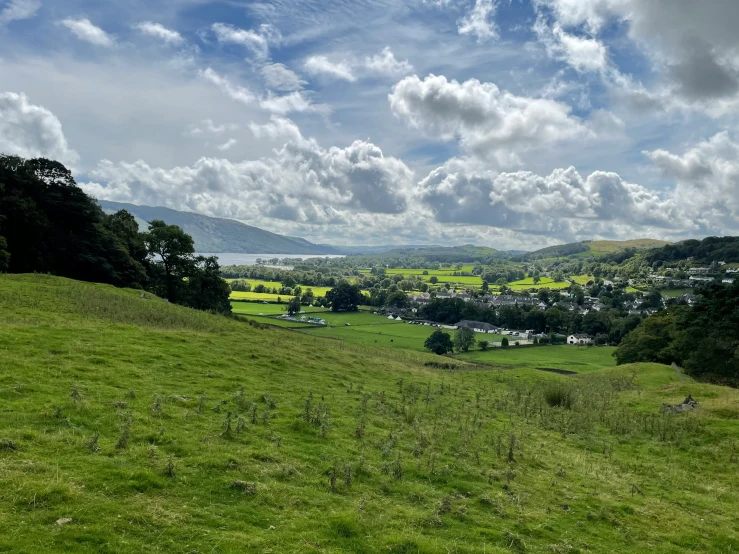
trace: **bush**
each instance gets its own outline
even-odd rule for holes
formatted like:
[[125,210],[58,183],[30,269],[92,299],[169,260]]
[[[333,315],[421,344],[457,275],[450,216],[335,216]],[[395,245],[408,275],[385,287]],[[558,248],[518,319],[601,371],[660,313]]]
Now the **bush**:
[[501,346],[502,348],[506,348],[509,346],[509,342],[508,338],[504,337],[501,342]]
[[574,403],[574,395],[572,389],[569,387],[560,383],[551,383],[544,390],[543,395],[545,402],[551,407],[559,407],[567,409],[571,409]]

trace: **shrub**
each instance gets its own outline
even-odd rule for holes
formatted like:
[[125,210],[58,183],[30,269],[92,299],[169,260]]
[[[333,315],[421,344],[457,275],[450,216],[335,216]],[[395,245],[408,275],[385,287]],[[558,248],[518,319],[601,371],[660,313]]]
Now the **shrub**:
[[551,407],[561,407],[567,409],[571,409],[574,403],[574,395],[572,389],[569,387],[560,383],[554,383],[548,385],[544,390],[543,395],[545,402]]
[[508,338],[504,337],[501,342],[501,346],[502,348],[506,348],[509,346],[509,342]]

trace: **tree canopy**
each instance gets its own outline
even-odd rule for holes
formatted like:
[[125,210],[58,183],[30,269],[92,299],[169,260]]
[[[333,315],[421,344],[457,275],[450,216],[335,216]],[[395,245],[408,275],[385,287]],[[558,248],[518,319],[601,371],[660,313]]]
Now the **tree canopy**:
[[172,301],[196,308],[229,313],[230,309],[228,284],[220,277],[220,269],[216,258],[194,257],[193,239],[178,227],[153,220],[147,233],[141,233],[134,217],[124,210],[109,215],[77,185],[70,171],[60,163],[44,159],[28,160],[13,156],[0,156],[0,270],[15,273],[41,272],[87,281],[111,284],[120,287],[145,288]]
[[364,297],[359,286],[343,281],[334,288],[327,292],[325,297],[328,304],[333,312],[344,311],[357,311],[359,306],[362,302]]
[[671,306],[669,310],[646,319],[625,337],[615,354],[619,363],[650,361],[664,363],[675,362],[693,376],[739,384],[739,282],[731,286],[712,284],[701,290],[694,306]]
[[438,355],[442,355],[454,351],[454,344],[451,337],[448,333],[442,332],[441,329],[437,329],[427,338],[424,344],[425,348]]

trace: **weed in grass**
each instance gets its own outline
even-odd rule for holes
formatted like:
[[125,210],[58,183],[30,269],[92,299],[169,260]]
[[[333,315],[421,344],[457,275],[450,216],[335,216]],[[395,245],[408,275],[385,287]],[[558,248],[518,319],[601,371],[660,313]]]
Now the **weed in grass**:
[[513,433],[509,433],[509,446],[508,450],[507,459],[508,463],[515,463],[515,455],[514,450],[516,446],[516,435]]
[[131,436],[131,426],[132,420],[131,415],[128,413],[123,416],[123,420],[120,427],[120,432],[118,440],[115,446],[117,450],[123,450],[128,448],[129,443]]
[[170,456],[168,456],[167,464],[165,468],[165,475],[169,477],[170,478],[175,478],[176,476],[176,470],[173,457],[171,454]]
[[81,404],[83,400],[83,397],[81,392],[78,386],[72,386],[70,390],[70,397],[75,404]]
[[266,405],[262,414],[262,423],[265,425],[269,424],[270,420],[272,416],[271,410],[268,403],[267,407]]
[[331,428],[330,413],[328,408],[324,407],[323,411],[321,415],[320,424],[320,433],[322,438],[326,438]]
[[230,488],[237,491],[241,492],[246,495],[252,496],[256,495],[257,491],[257,484],[240,480],[235,480],[230,484]]
[[100,433],[96,431],[93,435],[89,440],[85,442],[85,446],[90,452],[94,453],[99,451],[100,447],[99,443]]
[[128,398],[133,399],[137,398],[136,397],[136,393],[134,389],[130,389],[128,392]]
[[404,475],[403,470],[402,463],[400,455],[398,455],[393,465],[392,470],[393,475],[396,480],[402,480]]
[[150,408],[152,413],[157,416],[161,415],[163,410],[163,403],[162,399],[160,395],[155,395],[152,404]]
[[242,431],[246,428],[246,421],[244,417],[240,415],[237,417],[236,426],[236,433],[241,435]]
[[252,425],[256,425],[257,423],[257,405],[253,403],[249,406],[250,421]]
[[0,451],[13,452],[17,451],[18,449],[17,445],[13,440],[5,438],[1,438],[0,441]]
[[262,402],[266,404],[269,409],[272,410],[276,409],[277,405],[276,401],[267,393],[263,393],[260,398]]
[[223,430],[222,436],[229,438],[231,437],[232,429],[232,412],[228,411],[226,417],[222,426]]
[[338,470],[337,465],[335,460],[329,469],[328,474],[328,478],[329,488],[332,492],[336,491],[336,487],[338,475]]
[[207,399],[206,395],[202,394],[199,397],[197,409],[197,414],[201,414],[205,408],[205,404]]

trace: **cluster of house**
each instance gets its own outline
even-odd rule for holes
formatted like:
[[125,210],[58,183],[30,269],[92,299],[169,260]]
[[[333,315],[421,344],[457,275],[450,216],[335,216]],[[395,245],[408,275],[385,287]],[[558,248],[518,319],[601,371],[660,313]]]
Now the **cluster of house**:
[[[470,302],[487,307],[498,308],[504,306],[535,306],[539,309],[544,310],[548,307],[546,303],[542,302],[535,297],[527,296],[501,295],[486,295],[474,297],[467,291],[458,292],[450,291],[440,291],[435,294],[435,299],[460,299],[466,302]],[[419,304],[425,304],[434,299],[429,292],[416,294],[411,296],[411,300]]]

